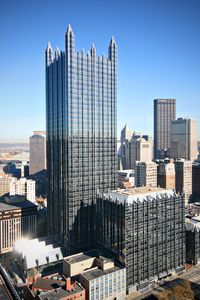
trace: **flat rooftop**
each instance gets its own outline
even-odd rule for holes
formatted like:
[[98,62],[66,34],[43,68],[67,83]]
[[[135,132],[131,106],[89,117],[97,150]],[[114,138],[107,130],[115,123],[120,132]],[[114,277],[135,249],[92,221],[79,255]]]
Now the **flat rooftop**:
[[35,289],[36,289],[49,290],[47,291],[53,290],[60,287],[65,286],[65,281],[49,279],[47,278],[39,278],[33,285],[32,287]]
[[153,199],[158,197],[161,198],[166,195],[171,196],[175,195],[174,194],[174,191],[172,190],[156,187],[150,187],[152,186],[146,187],[147,186],[143,187],[138,187],[134,188],[120,189],[112,191],[106,194],[104,194],[105,198],[109,198],[109,197],[115,201],[117,200],[123,202],[127,201],[130,205],[133,201],[137,202],[139,199],[139,201],[143,201],[148,197],[149,199]]
[[105,270],[103,270],[98,268],[94,268],[87,271],[82,272],[80,275],[84,277],[89,281],[100,277],[105,275],[110,274],[117,271],[124,269],[125,268],[121,268],[117,266],[113,266],[115,267]]
[[45,293],[41,293],[38,297],[37,299],[46,300],[46,299],[50,300],[54,300],[65,299],[65,298],[70,296],[71,295],[75,295],[73,294],[79,293],[84,290],[77,282],[76,284],[76,288],[74,290],[68,291],[67,291],[62,288],[58,288],[52,291],[47,292]]
[[79,262],[94,258],[100,254],[96,249],[91,250],[86,252],[80,253],[73,255],[63,258],[66,261],[70,264],[78,263]]
[[0,211],[6,211],[18,209],[33,208],[37,209],[37,206],[32,202],[28,200],[26,200],[22,202],[17,202],[13,203],[11,202],[10,204],[6,203],[5,199],[0,199]]
[[198,219],[196,218],[198,217],[193,217],[195,218],[187,218],[185,219],[186,229],[189,230],[194,231],[194,229],[197,229],[195,230],[200,231],[200,220]]

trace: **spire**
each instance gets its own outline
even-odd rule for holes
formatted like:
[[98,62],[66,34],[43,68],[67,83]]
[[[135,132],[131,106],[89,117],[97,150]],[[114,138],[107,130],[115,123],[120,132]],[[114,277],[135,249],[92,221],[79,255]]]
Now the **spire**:
[[117,51],[117,47],[114,37],[112,36],[109,46],[108,51],[108,55],[110,60],[115,60]]
[[96,54],[96,49],[94,45],[95,44],[92,44],[91,51],[91,56],[95,56]]
[[47,48],[46,49],[47,51],[51,50],[53,53],[53,50],[50,42],[48,40]]
[[116,46],[116,43],[114,38],[113,35],[110,42],[110,46],[111,45],[115,44]]
[[58,45],[55,52],[55,56],[57,60],[60,56],[60,51],[58,47]]
[[51,45],[49,41],[48,43],[45,53],[46,51],[46,65],[49,66],[53,61],[53,50]]
[[71,25],[69,24],[67,28],[66,34],[67,33],[68,34],[72,33],[74,35]]
[[71,25],[69,24],[67,28],[67,30],[65,36],[65,45],[66,53],[70,54],[68,53],[72,52],[70,53],[74,52],[75,48],[75,39],[73,31]]

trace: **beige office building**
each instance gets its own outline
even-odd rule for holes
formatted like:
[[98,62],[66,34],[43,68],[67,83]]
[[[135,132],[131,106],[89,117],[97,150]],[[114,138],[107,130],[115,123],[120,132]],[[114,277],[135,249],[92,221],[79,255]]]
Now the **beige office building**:
[[162,188],[169,189],[175,189],[175,166],[173,162],[168,162],[170,163],[162,162],[158,167],[158,186]]
[[149,161],[151,162],[137,162],[136,165],[135,177],[136,185],[137,187],[148,186],[157,187],[157,164],[153,162]]
[[125,147],[126,165],[127,167],[131,169],[133,168],[134,169],[136,165],[136,161],[152,161],[153,157],[152,145],[153,141],[149,137],[146,139],[142,137],[134,137],[134,135],[131,141],[126,141]]
[[0,197],[4,196],[4,195],[9,193],[10,191],[10,185],[13,181],[17,180],[10,174],[1,174],[0,177]]
[[185,205],[187,205],[190,201],[192,194],[192,161],[187,161],[183,159],[181,159],[175,161],[175,170],[176,176],[175,178],[176,192],[179,192],[184,194]]
[[170,154],[171,158],[183,158],[187,160],[193,160],[197,159],[197,121],[193,119],[187,119],[179,118],[176,120],[172,121],[171,126],[171,143]]

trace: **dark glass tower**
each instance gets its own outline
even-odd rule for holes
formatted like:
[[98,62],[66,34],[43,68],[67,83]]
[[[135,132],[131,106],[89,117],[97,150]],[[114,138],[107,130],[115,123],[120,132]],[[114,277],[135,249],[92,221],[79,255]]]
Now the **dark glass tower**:
[[154,102],[154,158],[158,159],[160,158],[164,158],[166,154],[169,157],[171,130],[171,121],[176,119],[176,99],[155,99]]
[[74,34],[69,24],[65,37],[65,52],[61,52],[57,48],[54,56],[50,43],[46,50],[46,97],[47,139],[47,164],[49,183],[48,202],[49,234],[53,234],[64,243],[67,253],[74,253],[92,247],[94,240],[94,232],[93,209],[96,199],[96,191],[105,191],[116,188],[117,158],[116,104],[117,92],[117,73],[116,69],[117,59],[117,47],[113,37],[108,48],[108,57],[96,55],[96,50],[93,44],[90,52],[75,52],[75,45]]

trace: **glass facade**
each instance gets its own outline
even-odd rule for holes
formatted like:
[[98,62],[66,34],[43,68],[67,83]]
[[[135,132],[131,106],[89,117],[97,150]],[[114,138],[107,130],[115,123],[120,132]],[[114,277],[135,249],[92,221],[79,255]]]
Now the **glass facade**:
[[63,242],[69,254],[85,250],[93,245],[94,237],[94,208],[97,190],[102,192],[116,188],[117,161],[116,152],[117,135],[116,128],[116,108],[117,86],[116,66],[117,62],[117,45],[112,37],[108,51],[108,58],[96,55],[96,49],[92,45],[91,52],[75,52],[75,46],[74,33],[69,25],[65,38],[65,52],[61,52],[57,49],[54,56],[50,43],[46,50],[46,72],[47,150],[47,163],[49,183],[48,205],[49,221],[49,233],[53,234]]
[[171,121],[176,119],[176,99],[155,99],[154,102],[154,158],[158,159],[163,158],[165,158],[165,156],[169,157],[170,142],[171,134]]
[[[126,268],[127,288],[131,290],[142,289],[158,278],[160,279],[174,272],[179,272],[184,269],[185,257],[185,213],[184,204],[182,196],[176,194],[170,195],[164,192],[162,194],[142,195],[138,195],[137,200],[127,200],[120,195],[120,193],[114,192],[112,194],[100,195],[97,199],[97,221],[98,243],[100,247],[105,247],[113,253],[116,257]],[[126,189],[125,193],[129,194]]]

